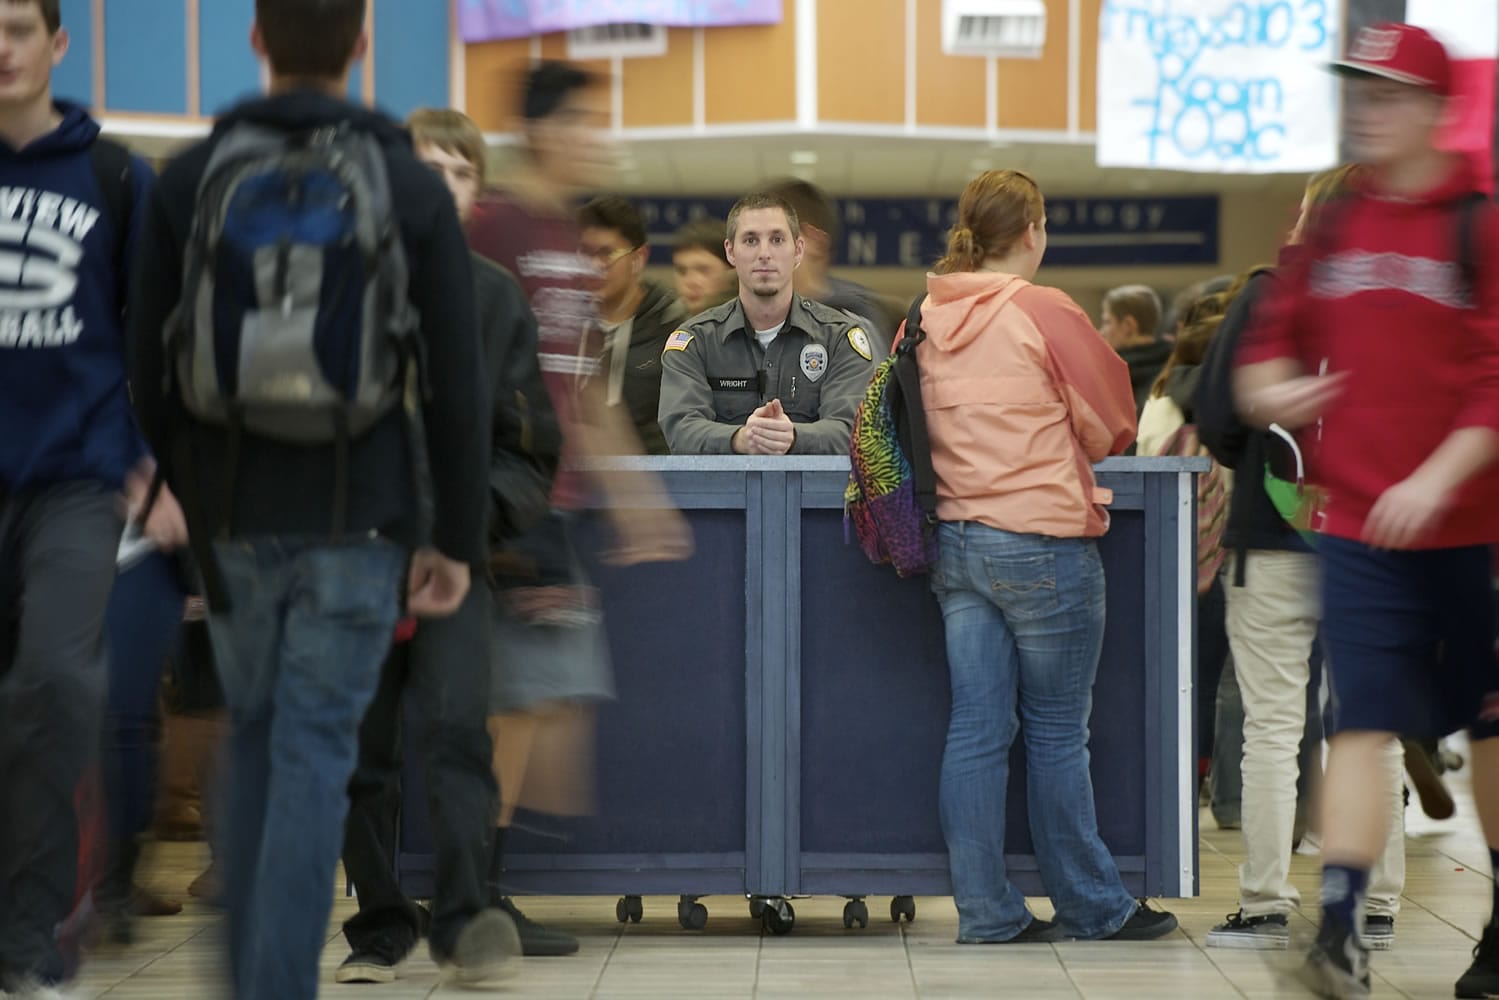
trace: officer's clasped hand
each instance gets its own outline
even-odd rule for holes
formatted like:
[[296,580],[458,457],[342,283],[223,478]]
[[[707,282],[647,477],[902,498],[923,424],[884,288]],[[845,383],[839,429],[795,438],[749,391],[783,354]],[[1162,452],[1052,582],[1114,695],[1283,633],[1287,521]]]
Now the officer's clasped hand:
[[734,444],[735,450],[743,454],[758,455],[785,455],[792,449],[796,435],[794,424],[786,414],[779,399],[773,399],[753,412],[742,429],[735,434]]

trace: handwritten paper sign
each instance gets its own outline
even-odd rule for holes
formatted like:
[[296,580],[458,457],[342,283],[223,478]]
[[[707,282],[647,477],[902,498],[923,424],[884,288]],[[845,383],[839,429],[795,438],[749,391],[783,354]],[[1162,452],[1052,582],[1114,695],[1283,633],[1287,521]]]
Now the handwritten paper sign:
[[1337,157],[1338,95],[1336,79],[1326,68],[1340,50],[1341,3],[1337,0],[1106,0],[1101,12],[1098,81],[1098,163],[1105,166],[1244,173],[1304,172],[1330,167]]
[[463,40],[468,43],[529,36],[606,24],[642,23],[682,27],[697,27],[779,23],[782,19],[783,0],[458,0],[459,31]]

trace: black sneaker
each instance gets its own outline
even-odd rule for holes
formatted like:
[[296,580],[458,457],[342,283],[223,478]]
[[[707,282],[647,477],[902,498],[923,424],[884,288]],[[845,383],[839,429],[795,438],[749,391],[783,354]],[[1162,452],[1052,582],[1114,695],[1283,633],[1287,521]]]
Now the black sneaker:
[[544,927],[531,920],[522,913],[509,897],[498,900],[497,908],[510,915],[518,931],[523,957],[557,957],[575,954],[579,949],[579,943],[576,938],[564,932]]
[[1486,927],[1479,943],[1473,950],[1473,962],[1455,985],[1455,997],[1460,998],[1484,998],[1499,995],[1499,927],[1492,923]]
[[1009,944],[1022,944],[1051,943],[1066,940],[1066,936],[1061,927],[1058,923],[1037,917],[1033,917],[1032,921],[1018,934],[1002,943]]
[[1207,947],[1246,950],[1287,950],[1289,942],[1288,917],[1283,914],[1269,914],[1247,917],[1241,911],[1228,916],[1225,922],[1212,928],[1207,935],[1206,941]]
[[1136,910],[1119,930],[1108,936],[1103,940],[1120,941],[1146,941],[1158,939],[1176,930],[1178,926],[1177,918],[1169,912],[1151,909],[1146,901],[1142,899],[1138,901]]
[[1324,924],[1307,958],[1296,974],[1298,981],[1317,996],[1334,1000],[1354,1000],[1371,996],[1371,981],[1369,969],[1368,949],[1357,940],[1351,930]]

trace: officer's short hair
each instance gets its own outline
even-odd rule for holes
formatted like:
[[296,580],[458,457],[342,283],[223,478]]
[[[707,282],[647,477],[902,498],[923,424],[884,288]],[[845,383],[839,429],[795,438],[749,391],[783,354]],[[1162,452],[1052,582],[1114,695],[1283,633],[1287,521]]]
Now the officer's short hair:
[[794,209],[800,224],[814,226],[828,235],[835,246],[839,241],[840,225],[835,203],[827,193],[812,183],[798,178],[787,177],[772,180],[762,184],[759,190],[778,196]]
[[732,208],[729,213],[726,226],[726,238],[730,244],[736,240],[738,218],[742,212],[765,209],[780,209],[785,213],[792,239],[800,239],[801,234],[799,218],[794,207],[777,194],[765,191],[755,191],[741,198]]
[[630,202],[620,196],[607,195],[593,198],[578,211],[578,224],[580,229],[591,228],[601,228],[617,232],[633,247],[641,247],[647,244],[647,232],[639,212]]

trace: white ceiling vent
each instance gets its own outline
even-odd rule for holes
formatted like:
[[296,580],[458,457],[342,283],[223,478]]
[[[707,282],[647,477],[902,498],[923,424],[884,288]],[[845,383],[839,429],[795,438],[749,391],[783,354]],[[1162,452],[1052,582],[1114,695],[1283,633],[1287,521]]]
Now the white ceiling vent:
[[944,52],[950,55],[1040,59],[1046,38],[1046,10],[1044,0],[943,0],[942,40]]
[[663,25],[639,23],[614,23],[593,26],[569,31],[567,36],[568,58],[572,60],[587,60],[663,56],[667,51],[667,28]]

